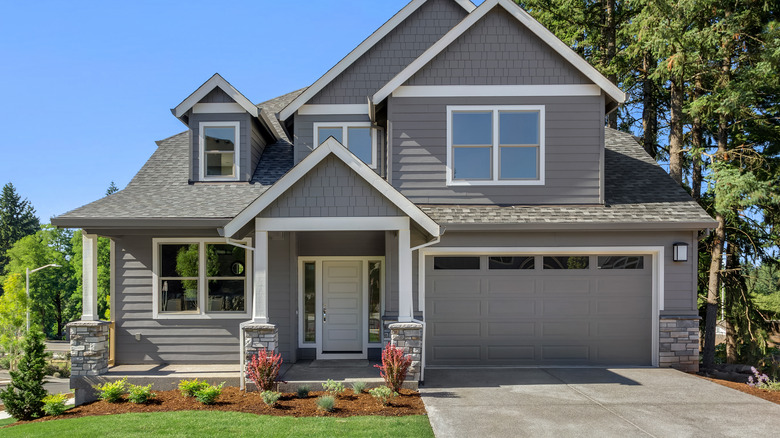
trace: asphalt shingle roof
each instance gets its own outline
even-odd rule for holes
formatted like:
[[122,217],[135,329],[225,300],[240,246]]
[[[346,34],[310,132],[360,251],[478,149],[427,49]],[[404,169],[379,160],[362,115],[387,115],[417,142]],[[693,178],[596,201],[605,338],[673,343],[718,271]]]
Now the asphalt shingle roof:
[[523,206],[425,205],[420,208],[437,222],[443,225],[570,225],[575,229],[579,226],[592,225],[632,224],[673,226],[677,224],[714,225],[714,221],[641,147],[631,135],[607,128],[605,132],[605,205],[537,205]]
[[[643,224],[664,224],[668,226],[687,224],[711,224],[712,220],[628,134],[606,128],[605,176],[606,180],[606,205],[523,206],[463,205],[421,205],[422,210],[439,224],[468,226],[495,225],[525,227],[530,226],[569,225],[576,229],[578,225]],[[158,142],[158,148],[125,189],[55,218],[53,224],[67,226],[84,226],[105,220],[159,219],[228,220],[235,216],[293,167],[293,146],[285,139],[267,146],[250,183],[190,183],[188,171],[190,137],[189,130]],[[257,105],[264,111],[274,114],[304,90],[299,90]],[[274,130],[287,139],[273,114]]]

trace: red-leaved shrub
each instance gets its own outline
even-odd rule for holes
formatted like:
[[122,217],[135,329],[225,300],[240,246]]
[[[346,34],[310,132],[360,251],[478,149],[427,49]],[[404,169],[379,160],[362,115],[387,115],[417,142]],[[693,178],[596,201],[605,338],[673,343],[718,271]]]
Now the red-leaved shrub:
[[399,391],[406,377],[407,373],[413,359],[404,353],[403,348],[399,348],[388,342],[382,353],[382,365],[375,365],[375,367],[380,369],[380,375],[385,381],[387,386],[395,392]]
[[279,373],[282,362],[282,358],[280,354],[268,353],[265,348],[261,348],[257,354],[253,355],[247,365],[246,376],[255,383],[260,391],[273,391],[275,383]]

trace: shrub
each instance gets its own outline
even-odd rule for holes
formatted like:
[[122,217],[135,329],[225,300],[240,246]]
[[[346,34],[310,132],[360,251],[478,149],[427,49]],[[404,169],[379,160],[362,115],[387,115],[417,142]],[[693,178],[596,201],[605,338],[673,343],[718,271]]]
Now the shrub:
[[281,396],[280,392],[266,390],[261,393],[262,400],[266,405],[271,407],[275,406],[277,402]]
[[0,400],[3,404],[7,413],[18,420],[31,420],[43,415],[43,400],[47,393],[43,386],[46,367],[46,356],[44,349],[43,333],[37,329],[33,329],[23,339],[21,343],[22,355],[17,365],[17,371],[10,371],[11,382],[4,390],[0,391]]
[[101,385],[95,385],[92,387],[99,392],[98,398],[109,403],[114,403],[120,400],[122,396],[126,393],[127,377],[117,381],[105,383]]
[[370,395],[380,402],[383,406],[387,406],[392,398],[393,398],[399,394],[386,386],[381,386],[372,389],[368,391]]
[[258,389],[262,391],[270,391],[274,389],[275,382],[278,377],[282,362],[282,358],[280,354],[269,354],[265,348],[259,350],[257,354],[253,355],[247,365],[246,376],[256,384]]
[[351,386],[352,386],[353,393],[357,395],[361,393],[365,390],[366,386],[366,382],[362,381],[355,381],[357,382],[353,382]]
[[325,391],[331,395],[335,396],[339,395],[345,391],[345,387],[341,382],[337,382],[329,378],[322,386]]
[[196,378],[192,380],[181,380],[178,386],[178,388],[183,396],[188,397],[195,397],[196,392],[209,386],[208,382],[204,381],[200,381]]
[[388,342],[382,353],[382,365],[375,365],[375,367],[380,369],[380,374],[387,386],[395,392],[399,391],[405,379],[412,360],[410,356],[404,354],[403,349],[395,346]]
[[318,398],[316,402],[317,408],[319,410],[327,412],[332,412],[335,407],[335,397],[327,395],[323,395]]
[[780,381],[770,379],[767,375],[762,373],[754,367],[750,367],[754,375],[748,378],[748,384],[749,386],[772,391],[780,391]]
[[225,382],[223,382],[218,386],[209,385],[195,392],[195,398],[200,402],[204,404],[209,405],[214,404],[216,400],[220,395]]
[[145,403],[156,396],[151,390],[152,384],[144,386],[136,385],[129,385],[129,391],[128,400],[133,403],[140,404]]
[[306,385],[302,385],[298,387],[296,391],[298,399],[299,398],[307,398],[309,394],[310,390],[310,387]]
[[42,401],[44,405],[43,410],[47,415],[54,416],[58,416],[65,412],[67,408],[66,405],[67,398],[66,394],[58,394],[54,395],[48,395],[44,397]]

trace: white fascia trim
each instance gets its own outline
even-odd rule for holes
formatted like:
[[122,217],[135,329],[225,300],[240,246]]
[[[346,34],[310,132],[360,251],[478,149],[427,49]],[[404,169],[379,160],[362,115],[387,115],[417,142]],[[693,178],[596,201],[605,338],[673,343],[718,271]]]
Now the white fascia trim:
[[[217,320],[238,319],[245,320],[250,318],[250,304],[252,296],[250,292],[253,284],[253,265],[251,253],[246,252],[245,269],[245,313],[205,313],[206,297],[205,244],[226,244],[218,238],[190,238],[175,237],[171,238],[152,238],[152,290],[153,320],[190,320],[194,319],[207,320]],[[159,295],[160,291],[159,282],[160,263],[159,248],[160,244],[179,244],[181,243],[196,243],[200,245],[199,262],[198,299],[200,308],[198,312],[168,312],[164,313],[159,311],[160,307]],[[252,240],[248,238],[240,241],[247,246],[252,246]]]
[[245,109],[240,105],[236,103],[196,103],[192,109],[194,114],[214,114],[237,113],[244,113]]
[[257,218],[258,229],[264,231],[379,231],[409,229],[409,218],[405,216],[392,216],[390,217],[313,217]]
[[369,104],[332,104],[328,105],[312,104],[307,104],[301,106],[298,110],[298,115],[369,115]]
[[537,97],[560,96],[597,96],[601,95],[601,89],[598,85],[590,84],[565,84],[563,85],[455,85],[433,86],[400,86],[392,92],[392,97]]
[[[199,173],[200,181],[238,181],[240,178],[240,151],[241,147],[240,136],[240,122],[209,122],[199,122],[198,140],[199,154]],[[205,143],[204,128],[211,127],[224,127],[227,126],[233,127],[235,132],[235,143],[233,169],[234,169],[234,175],[229,177],[217,176],[206,176],[205,168],[206,164],[205,157]]]
[[465,9],[468,13],[470,13],[475,10],[477,6],[469,0],[455,0],[455,2]]
[[[652,366],[659,367],[660,312],[664,310],[664,299],[665,293],[664,272],[665,250],[664,246],[616,246],[594,247],[586,247],[430,247],[419,250],[419,261],[424,266],[426,256],[443,255],[572,255],[644,254],[652,256],[652,298],[651,359]],[[418,285],[419,289],[419,299],[425,302],[425,281],[420,281]],[[426,271],[424,267],[417,272],[422,277],[426,276]]]
[[224,236],[231,237],[252,220],[274,201],[330,154],[334,154],[377,190],[386,197],[427,232],[435,237],[441,235],[439,225],[419,208],[405,197],[374,171],[333,138],[329,138],[286,174],[281,179],[249,205],[224,227]]
[[618,103],[624,103],[627,95],[622,91],[570,48],[518,6],[510,0],[486,0],[481,5],[409,65],[372,96],[372,101],[378,103],[384,100],[445,49],[495,7],[500,5],[582,73],[596,84]]
[[173,110],[174,114],[177,118],[181,118],[188,110],[192,108],[209,93],[215,88],[218,87],[227,94],[245,111],[249,113],[254,117],[258,117],[259,109],[221,76],[217,72],[214,75],[183,101]]

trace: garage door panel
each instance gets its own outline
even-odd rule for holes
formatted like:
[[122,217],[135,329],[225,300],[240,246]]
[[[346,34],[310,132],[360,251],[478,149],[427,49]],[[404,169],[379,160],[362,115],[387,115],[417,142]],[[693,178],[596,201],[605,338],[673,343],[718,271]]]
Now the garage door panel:
[[[645,269],[597,269],[594,263],[588,270],[507,270],[453,271],[428,269],[426,283],[426,361],[430,365],[651,365],[652,299],[651,262],[646,258]],[[482,256],[485,268],[487,256]]]
[[481,300],[437,300],[433,302],[432,310],[437,316],[437,318],[446,318],[449,320],[454,320],[452,318],[459,318],[468,319],[481,316]]
[[536,324],[535,322],[521,321],[510,321],[506,322],[487,322],[487,335],[493,338],[504,336],[519,337],[534,337],[537,335]]

